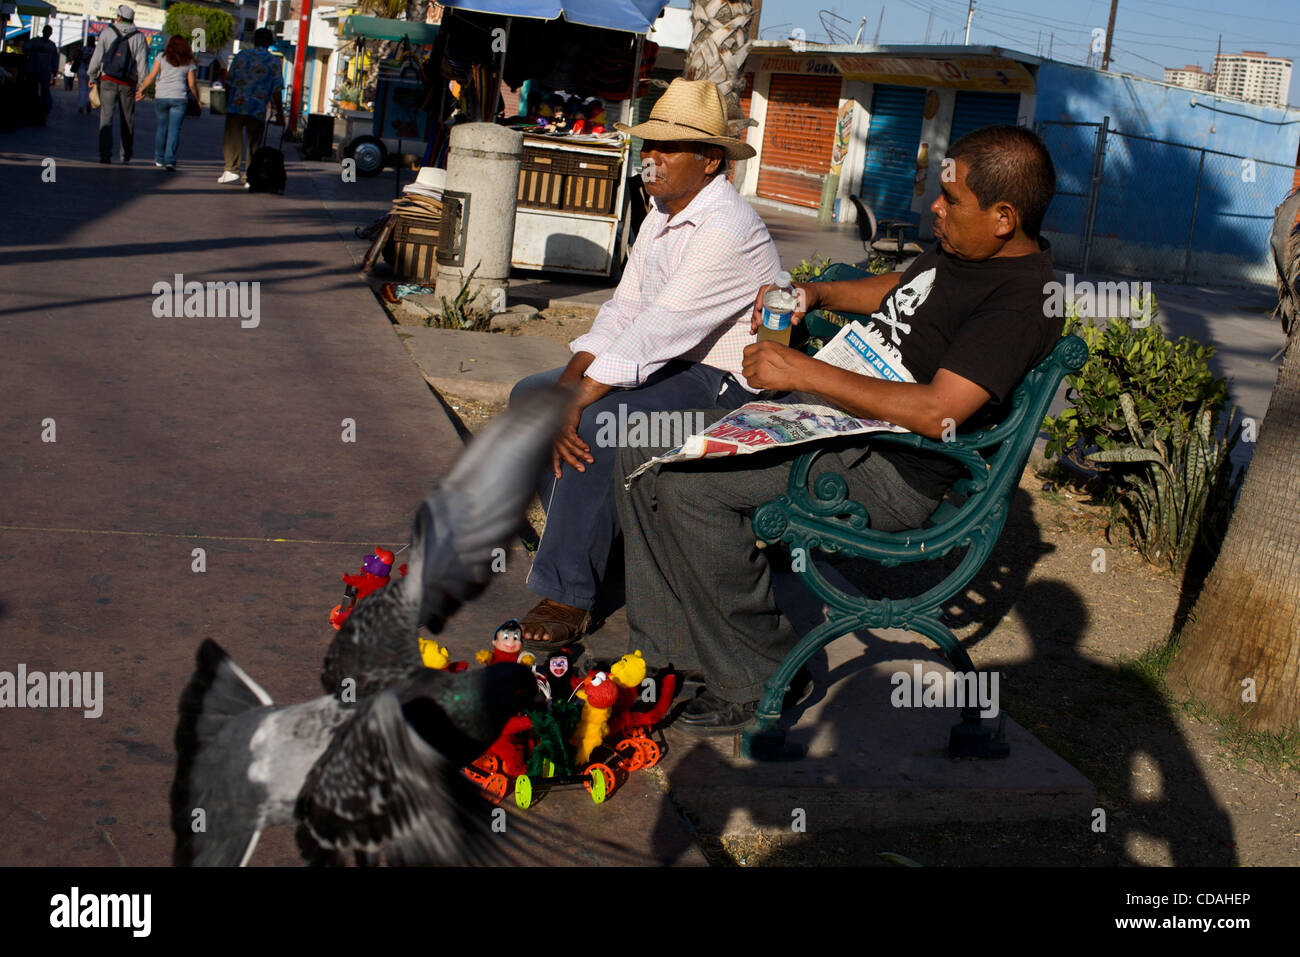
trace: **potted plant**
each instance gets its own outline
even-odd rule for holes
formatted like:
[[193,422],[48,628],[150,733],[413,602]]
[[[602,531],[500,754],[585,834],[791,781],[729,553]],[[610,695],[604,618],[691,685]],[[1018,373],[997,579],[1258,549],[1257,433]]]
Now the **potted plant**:
[[361,94],[361,90],[359,86],[350,84],[346,84],[339,87],[335,95],[341,109],[346,110],[357,110],[359,101]]

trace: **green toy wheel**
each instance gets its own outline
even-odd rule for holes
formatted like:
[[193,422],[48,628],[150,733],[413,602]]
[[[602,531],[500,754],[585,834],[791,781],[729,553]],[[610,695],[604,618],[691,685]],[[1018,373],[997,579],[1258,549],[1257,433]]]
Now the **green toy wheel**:
[[602,804],[607,795],[606,778],[603,772],[603,767],[599,765],[593,765],[588,771],[588,780],[585,785],[595,804]]
[[532,788],[530,778],[526,775],[521,775],[516,778],[514,788],[515,799],[517,806],[521,809],[528,809],[532,801]]

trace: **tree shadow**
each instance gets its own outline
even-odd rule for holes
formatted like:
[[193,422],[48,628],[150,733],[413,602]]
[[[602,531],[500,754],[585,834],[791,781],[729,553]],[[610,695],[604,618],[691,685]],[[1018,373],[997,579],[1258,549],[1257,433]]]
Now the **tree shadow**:
[[[900,654],[935,663],[944,661],[930,645],[902,645],[860,632],[864,652],[828,671],[824,651],[809,662],[819,689],[811,699],[781,719],[793,744],[819,743],[816,757],[802,761],[809,776],[848,781],[863,762],[873,762],[882,775],[857,795],[840,793],[834,801],[863,801],[863,826],[814,829],[801,836],[792,834],[790,812],[800,792],[786,766],[731,760],[715,744],[688,741],[686,755],[667,764],[679,812],[700,822],[706,851],[716,863],[734,862],[742,847],[760,847],[764,864],[876,864],[879,851],[894,851],[931,863],[978,865],[1132,864],[1159,861],[1179,865],[1229,866],[1237,863],[1232,822],[1211,789],[1162,693],[1136,670],[1103,660],[1086,648],[1097,620],[1079,589],[1062,579],[1031,577],[1039,559],[1053,550],[1033,518],[1029,493],[1019,489],[998,546],[965,591],[946,607],[946,619],[981,668],[1001,672],[1000,704],[1010,717],[1087,777],[1098,788],[1097,808],[1063,807],[1064,816],[1002,821],[996,802],[947,824],[922,815],[911,822],[875,813],[872,788],[906,790],[911,768],[926,764],[943,779],[951,772],[953,798],[959,800],[967,764],[942,756],[944,721],[924,708],[891,718],[887,703],[892,687],[882,666]],[[958,558],[952,556],[927,567],[884,569],[870,563],[836,563],[836,570],[870,585],[870,594],[915,594]],[[1005,664],[974,652],[999,626],[1022,629],[1030,654]],[[708,832],[738,819],[784,837],[755,843]],[[980,762],[987,783],[1015,773],[1015,744],[1010,762]],[[814,623],[805,610],[789,617],[802,634]],[[885,738],[864,745],[863,722],[871,722]],[[721,779],[737,785],[722,792],[705,786]],[[828,800],[809,790],[807,801]],[[718,805],[722,793],[730,795],[730,804]]]

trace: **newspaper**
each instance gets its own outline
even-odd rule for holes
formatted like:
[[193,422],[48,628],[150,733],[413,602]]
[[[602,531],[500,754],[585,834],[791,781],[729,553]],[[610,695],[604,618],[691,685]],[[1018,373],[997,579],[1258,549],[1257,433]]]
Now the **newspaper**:
[[[740,407],[675,448],[643,464],[626,477],[625,489],[644,471],[668,463],[747,454],[770,448],[800,444],[830,438],[881,432],[907,432],[905,428],[880,420],[853,417],[833,406],[805,403],[793,404],[753,401]],[[853,320],[816,354],[816,359],[856,373],[897,382],[915,382],[914,378],[906,368],[898,351],[875,329]]]

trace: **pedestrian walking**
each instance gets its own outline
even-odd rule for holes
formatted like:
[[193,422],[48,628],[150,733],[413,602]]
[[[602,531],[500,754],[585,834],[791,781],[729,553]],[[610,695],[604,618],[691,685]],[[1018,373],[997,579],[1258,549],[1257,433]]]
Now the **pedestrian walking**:
[[87,113],[91,112],[90,99],[89,65],[94,54],[96,39],[93,35],[79,51],[76,62],[76,73],[78,84],[78,113]]
[[48,24],[42,31],[42,37],[29,40],[23,47],[26,58],[26,73],[36,88],[33,92],[40,101],[40,119],[35,125],[45,126],[45,118],[52,107],[51,85],[57,72],[59,54],[58,47],[50,40],[53,30]]
[[98,83],[101,103],[99,133],[99,161],[106,164],[111,162],[114,115],[120,116],[121,158],[123,163],[130,162],[133,153],[134,91],[140,79],[147,71],[148,40],[134,27],[134,8],[124,4],[118,7],[115,23],[107,25],[102,34],[103,42],[97,45],[89,67],[90,81]]
[[254,49],[243,50],[232,59],[226,81],[228,97],[223,142],[224,170],[217,182],[223,184],[232,184],[241,182],[240,168],[243,163],[244,139],[247,138],[247,152],[250,160],[262,137],[268,102],[274,106],[277,125],[284,122],[281,94],[283,87],[281,59],[268,50],[275,37],[269,29],[261,28],[254,32]]
[[155,166],[174,172],[182,124],[186,114],[188,91],[198,103],[198,93],[195,81],[196,65],[192,49],[183,35],[175,35],[170,38],[161,56],[155,59],[152,69],[141,83],[135,94],[136,102],[143,98],[147,89],[157,81],[154,100],[156,113]]

